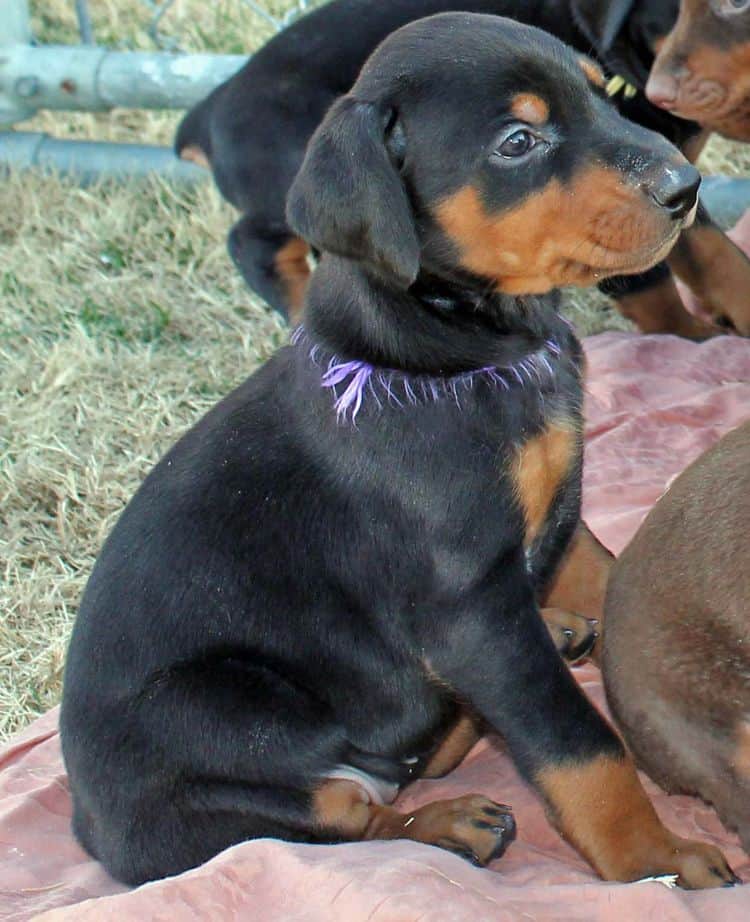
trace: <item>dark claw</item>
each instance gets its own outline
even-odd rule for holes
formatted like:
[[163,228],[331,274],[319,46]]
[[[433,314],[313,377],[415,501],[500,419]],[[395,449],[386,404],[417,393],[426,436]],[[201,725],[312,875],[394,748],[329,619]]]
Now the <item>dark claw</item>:
[[473,820],[472,823],[476,828],[491,830],[498,835],[506,835],[514,825],[512,818],[508,818],[510,822],[505,821],[502,825],[495,822],[490,822],[483,820]]
[[510,844],[515,840],[517,831],[515,821],[514,822],[510,816],[512,823],[506,830],[502,836],[498,839],[498,843],[488,859],[488,863],[497,859],[502,856]]
[[501,835],[515,837],[516,829],[516,823],[514,817],[510,814],[505,814],[498,817],[499,821],[490,822],[483,820],[473,820],[473,825],[478,828],[491,829]]
[[595,631],[576,647],[568,649],[563,655],[565,660],[572,664],[575,664],[590,654],[595,645],[598,635]]
[[471,849],[459,847],[451,847],[448,847],[449,850],[458,856],[478,867],[484,867],[483,863],[475,853]]
[[483,808],[484,812],[490,815],[499,816],[507,815],[512,813],[512,809],[509,805],[501,804],[496,804],[493,806],[488,806]]

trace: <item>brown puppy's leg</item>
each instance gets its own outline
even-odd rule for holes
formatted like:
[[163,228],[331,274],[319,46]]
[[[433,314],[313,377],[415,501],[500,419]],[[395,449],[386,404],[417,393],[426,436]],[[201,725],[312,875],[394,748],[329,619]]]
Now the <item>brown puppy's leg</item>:
[[731,327],[743,336],[750,336],[750,261],[720,229],[710,224],[701,223],[683,232],[667,260],[670,267],[681,280],[687,285],[718,324]]
[[509,807],[495,803],[482,795],[467,795],[453,800],[430,803],[406,815],[389,806],[374,804],[363,787],[352,781],[332,779],[324,782],[313,795],[313,807],[316,827],[324,833],[347,841],[408,839],[434,845],[456,853],[480,865],[485,865],[500,856],[515,837],[515,824]]
[[617,296],[615,304],[620,312],[635,324],[642,333],[669,333],[693,340],[703,340],[722,333],[721,329],[690,313],[683,304],[673,278],[668,276],[664,281],[636,293]]
[[446,736],[428,762],[422,776],[426,778],[436,778],[444,776],[457,767],[481,735],[478,720],[467,711],[459,719]]
[[703,151],[711,136],[712,132],[708,129],[703,129],[681,146],[682,153],[691,163],[695,164]]
[[[593,651],[594,659],[598,661],[600,651],[604,612],[604,603],[609,574],[615,559],[613,554],[599,541],[582,520],[552,580],[546,589],[543,598],[544,608],[561,609],[599,622],[589,626],[590,631],[598,632],[599,638]],[[554,627],[558,622],[555,618],[548,619],[542,610],[549,628],[551,620]],[[557,637],[553,631],[553,641]]]
[[564,763],[542,770],[534,779],[546,796],[554,822],[565,838],[583,854],[605,879],[634,880],[657,874],[674,873],[679,875],[681,885],[689,889],[715,887],[738,882],[718,848],[677,837],[662,825],[645,793],[629,758],[599,755],[585,762]]
[[591,654],[599,635],[597,628],[599,622],[595,619],[589,619],[561,608],[541,608],[541,615],[558,651],[565,660],[573,665]]

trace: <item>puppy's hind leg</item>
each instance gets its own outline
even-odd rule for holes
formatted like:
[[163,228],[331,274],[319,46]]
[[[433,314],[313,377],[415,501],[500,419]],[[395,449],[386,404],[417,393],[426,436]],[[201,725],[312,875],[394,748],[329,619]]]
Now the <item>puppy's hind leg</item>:
[[300,238],[285,230],[276,233],[269,231],[258,231],[257,219],[246,216],[238,221],[230,231],[228,245],[230,256],[250,288],[293,325],[300,322],[310,271],[307,261],[309,246]]
[[321,840],[337,841],[372,839],[408,839],[434,845],[456,853],[478,865],[485,865],[501,856],[515,837],[515,823],[510,808],[477,794],[467,795],[451,800],[434,802],[407,813],[401,813],[392,807],[374,802],[364,787],[353,781],[338,779],[329,779],[322,783],[313,795],[313,816]]
[[[274,837],[295,841],[317,841],[312,792],[345,758],[350,746],[328,705],[263,663],[223,656],[219,661],[183,664],[156,678],[117,720],[109,722],[94,745],[79,749],[68,746],[68,764],[76,811],[74,823],[82,842],[116,878],[132,885],[184,871],[203,863],[227,847],[257,837]],[[79,732],[77,726],[69,727],[70,736]]]
[[[270,837],[291,841],[329,843],[375,839],[408,838],[446,848],[483,865],[500,856],[515,835],[515,824],[509,808],[478,795],[430,804],[405,815],[382,802],[396,795],[398,787],[345,764],[351,748],[343,730],[332,718],[326,706],[269,669],[224,664],[207,671],[191,667],[158,683],[143,699],[133,727],[119,730],[127,738],[137,739],[105,792],[98,776],[94,790],[100,808],[85,817],[87,846],[114,876],[130,885],[177,873],[201,864],[228,847],[250,839]],[[92,799],[90,790],[77,797],[78,804]],[[147,726],[149,738],[135,736]],[[77,829],[83,826],[80,805]]]

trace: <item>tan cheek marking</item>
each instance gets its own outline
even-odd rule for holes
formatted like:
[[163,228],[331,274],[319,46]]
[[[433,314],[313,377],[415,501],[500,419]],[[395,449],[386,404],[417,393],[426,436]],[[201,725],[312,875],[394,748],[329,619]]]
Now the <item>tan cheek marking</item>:
[[468,185],[438,205],[436,216],[443,229],[461,250],[462,264],[471,271],[497,279],[499,289],[508,290],[508,278],[524,276],[532,264],[536,275],[545,275],[538,290],[549,290],[546,277],[551,250],[556,248],[559,238],[545,241],[545,228],[550,215],[559,209],[562,188],[555,181],[540,192],[533,195],[518,207],[495,218],[485,211],[478,189]]
[[664,247],[667,227],[658,209],[650,207],[638,190],[627,185],[617,170],[592,165],[566,186],[555,179],[513,208],[493,214],[486,210],[478,188],[466,185],[435,206],[435,219],[459,250],[461,266],[494,281],[498,290],[510,294],[538,294],[565,285],[589,285],[602,276],[643,270],[654,264],[658,246]]
[[562,483],[568,475],[577,454],[579,440],[570,421],[556,423],[524,444],[519,452],[515,475],[516,493],[524,513],[526,524],[525,545],[531,544],[544,525],[551,505]]
[[549,107],[545,100],[534,94],[526,93],[516,95],[511,103],[510,111],[516,118],[529,124],[538,126],[543,124],[549,119]]
[[579,64],[587,79],[594,85],[600,88],[604,89],[606,85],[604,74],[597,64],[589,58],[582,56],[579,60]]
[[206,155],[202,149],[196,145],[191,144],[183,148],[180,152],[180,159],[191,162],[206,169],[210,169],[210,163]]
[[307,261],[309,250],[308,244],[300,238],[293,238],[277,251],[274,261],[276,271],[282,279],[285,287],[288,302],[290,321],[294,324],[299,320],[301,315],[310,274],[310,270]]

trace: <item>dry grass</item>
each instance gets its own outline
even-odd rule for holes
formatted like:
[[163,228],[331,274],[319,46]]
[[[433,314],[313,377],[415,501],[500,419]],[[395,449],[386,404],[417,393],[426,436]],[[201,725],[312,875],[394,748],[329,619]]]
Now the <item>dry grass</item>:
[[51,178],[15,176],[3,184],[0,212],[1,282],[4,307],[0,332],[3,422],[0,453],[0,489],[3,574],[0,602],[0,732],[7,733],[57,700],[65,641],[80,591],[102,537],[150,465],[184,428],[273,351],[287,335],[277,320],[249,294],[225,256],[224,235],[230,215],[209,184],[191,193],[154,182],[138,187],[80,190]]
[[[262,304],[248,293],[227,258],[224,241],[233,213],[208,183],[192,191],[158,182],[80,189],[59,179],[28,173],[4,179],[0,187],[0,291],[3,307],[0,323],[0,542],[2,566],[0,600],[0,739],[17,729],[58,700],[65,645],[80,593],[102,540],[149,467],[186,427],[284,341],[287,332]],[[251,50],[270,35],[270,29],[237,0],[211,4],[179,0],[162,24],[186,49]],[[117,112],[109,114],[42,114],[21,128],[47,131],[60,136],[169,144],[178,115],[171,113]],[[149,47],[143,0],[91,0],[98,39],[125,47]],[[76,37],[72,0],[39,0],[33,7],[36,36],[43,41],[74,42]],[[577,296],[568,311],[582,333],[628,325],[599,298]],[[716,142],[707,161],[727,172],[748,172],[750,154]],[[288,2],[266,3],[277,12],[292,5]]]

